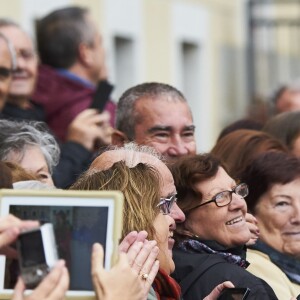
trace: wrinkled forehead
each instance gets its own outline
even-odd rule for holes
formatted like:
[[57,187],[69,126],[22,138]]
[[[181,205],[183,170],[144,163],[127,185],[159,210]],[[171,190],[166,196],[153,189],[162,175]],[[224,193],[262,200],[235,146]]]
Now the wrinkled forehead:
[[97,170],[97,171],[109,169],[113,164],[120,161],[124,161],[129,168],[135,167],[138,163],[145,163],[153,166],[158,169],[162,166],[166,167],[159,159],[155,157],[150,154],[133,151],[127,150],[110,150],[103,153],[94,160],[91,165],[89,169],[92,170]]

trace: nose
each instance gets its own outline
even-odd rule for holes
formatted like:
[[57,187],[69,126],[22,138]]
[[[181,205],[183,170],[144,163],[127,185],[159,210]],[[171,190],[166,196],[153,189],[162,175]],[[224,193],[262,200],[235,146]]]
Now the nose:
[[290,220],[292,224],[298,224],[296,225],[300,224],[300,202],[298,202],[292,207],[294,208],[292,216]]
[[168,155],[175,157],[177,157],[189,154],[189,150],[186,144],[182,139],[180,135],[175,135],[170,142],[170,143],[167,153],[168,151]]
[[229,205],[229,209],[232,210],[247,210],[247,206],[246,202],[244,198],[240,196],[235,193],[232,193],[232,200],[230,204]]
[[19,70],[24,68],[26,64],[26,60],[18,53],[16,57],[17,70],[18,68]]
[[174,219],[176,223],[181,223],[185,221],[185,215],[182,210],[181,210],[177,204],[178,203],[174,203],[171,209],[170,216]]

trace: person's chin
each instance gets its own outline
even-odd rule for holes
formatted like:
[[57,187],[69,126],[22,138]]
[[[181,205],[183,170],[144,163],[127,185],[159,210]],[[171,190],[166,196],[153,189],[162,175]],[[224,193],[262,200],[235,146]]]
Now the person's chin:
[[294,257],[300,258],[300,239],[293,237],[295,238],[291,241],[286,241],[284,244],[283,249],[283,253]]
[[[244,230],[246,231],[242,231],[238,234],[231,235],[230,243],[230,248],[231,247],[236,247],[244,245],[250,240],[251,236],[249,230]],[[229,245],[227,245],[225,246],[229,246]]]

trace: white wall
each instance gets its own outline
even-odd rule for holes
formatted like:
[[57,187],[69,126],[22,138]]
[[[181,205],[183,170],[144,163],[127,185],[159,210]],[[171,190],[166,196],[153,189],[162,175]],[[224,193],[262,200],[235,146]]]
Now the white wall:
[[28,32],[33,38],[34,36],[34,19],[42,17],[50,12],[55,9],[61,8],[65,6],[67,6],[71,4],[71,0],[53,0],[49,1],[39,0],[23,0],[22,2],[21,0],[21,5],[22,19],[20,20],[22,28],[24,28],[26,32]]
[[[173,69],[172,72],[174,85],[183,92],[186,96],[192,111],[196,128],[196,138],[198,151],[208,151],[211,145],[212,129],[212,122],[211,113],[212,107],[210,91],[211,91],[210,84],[211,80],[210,69],[210,57],[208,48],[209,28],[209,23],[208,12],[203,8],[198,5],[186,4],[178,2],[174,4],[172,11],[172,41],[173,45],[172,62]],[[192,76],[190,76],[192,81],[190,90],[185,90],[187,86],[183,77],[187,71],[187,67],[183,69],[183,62],[188,59],[181,50],[183,42],[193,45],[194,51],[191,58],[193,62],[193,68],[190,69]]]
[[[110,71],[110,78],[112,82],[116,82],[116,89],[114,92],[113,98],[117,100],[122,92],[126,89],[134,85],[143,81],[144,77],[144,70],[145,66],[144,61],[144,43],[142,33],[142,1],[138,0],[105,0],[104,5],[105,12],[103,26],[104,37],[106,46],[107,60],[108,67]],[[132,41],[132,44],[127,47],[124,45],[117,49],[115,47],[115,37],[126,39]],[[124,75],[123,77],[116,74],[120,72],[120,67],[124,67],[127,69],[122,71]],[[127,54],[131,63],[125,64],[125,59]],[[124,62],[121,66],[115,64],[118,62]],[[131,53],[128,51],[129,47],[132,51]]]

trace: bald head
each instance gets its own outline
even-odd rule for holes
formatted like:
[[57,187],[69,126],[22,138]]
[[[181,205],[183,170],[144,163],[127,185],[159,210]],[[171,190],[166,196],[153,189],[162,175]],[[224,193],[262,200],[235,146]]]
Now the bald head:
[[[124,161],[126,165],[130,168],[134,168],[137,164],[142,163],[147,164],[155,168],[159,173],[161,177],[161,197],[168,197],[176,193],[176,190],[171,172],[170,171],[165,164],[161,161],[161,157],[153,148],[145,146],[138,146],[133,143],[128,143],[130,144],[125,144],[125,146],[121,148],[117,148],[114,150],[110,150],[103,153],[94,160],[89,169],[87,173],[93,173],[99,171],[106,170],[113,167],[114,163],[121,161]],[[177,223],[182,222],[185,220],[184,214],[178,206],[174,202],[170,215]]]
[[95,171],[99,171],[108,169],[115,163],[120,161],[124,161],[129,168],[133,168],[140,163],[146,163],[150,165],[156,164],[158,163],[164,165],[164,164],[161,160],[161,156],[153,148],[145,146],[139,146],[133,143],[129,143],[124,145],[124,147],[117,148],[117,147],[111,150],[104,152],[93,161],[89,169],[91,172]]

